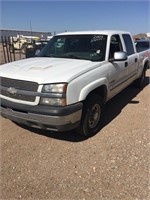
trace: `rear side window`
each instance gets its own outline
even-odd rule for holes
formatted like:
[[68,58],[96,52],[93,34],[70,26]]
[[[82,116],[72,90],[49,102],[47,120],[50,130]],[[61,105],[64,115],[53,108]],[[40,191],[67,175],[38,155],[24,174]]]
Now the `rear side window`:
[[131,55],[134,54],[134,49],[132,40],[130,36],[131,35],[125,34],[123,34],[123,37],[127,52],[127,55]]

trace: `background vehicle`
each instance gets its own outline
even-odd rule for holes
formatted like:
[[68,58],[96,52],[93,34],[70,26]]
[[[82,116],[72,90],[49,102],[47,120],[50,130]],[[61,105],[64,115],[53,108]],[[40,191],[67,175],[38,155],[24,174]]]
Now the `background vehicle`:
[[23,54],[24,53],[25,55],[27,48],[33,48],[35,44],[35,41],[40,39],[40,37],[34,36],[27,36],[19,35],[16,37],[10,37],[11,49],[10,49],[12,53],[14,50],[21,50]]
[[149,62],[148,61],[147,68],[147,69],[150,68],[150,39],[140,39],[142,40],[137,40],[135,44],[137,52],[139,52],[140,57],[142,57],[143,56],[143,52],[144,52],[144,56],[149,57],[148,58]]
[[140,39],[142,40],[137,40],[135,43],[135,45],[138,53],[139,52],[144,51],[150,49],[150,39]]
[[38,51],[39,53],[45,46],[49,41],[50,40],[36,40],[35,42],[34,40],[33,46],[32,44],[31,48],[26,48],[26,53],[25,51],[26,57],[27,58],[34,57],[38,55]]

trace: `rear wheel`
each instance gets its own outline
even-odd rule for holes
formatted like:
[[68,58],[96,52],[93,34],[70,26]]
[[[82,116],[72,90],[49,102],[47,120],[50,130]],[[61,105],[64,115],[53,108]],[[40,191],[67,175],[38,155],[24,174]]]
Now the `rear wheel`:
[[104,104],[102,98],[99,96],[95,94],[91,94],[84,103],[82,117],[80,125],[78,129],[77,130],[78,133],[88,138],[94,135],[100,130],[101,125],[100,121],[101,122],[102,113]]

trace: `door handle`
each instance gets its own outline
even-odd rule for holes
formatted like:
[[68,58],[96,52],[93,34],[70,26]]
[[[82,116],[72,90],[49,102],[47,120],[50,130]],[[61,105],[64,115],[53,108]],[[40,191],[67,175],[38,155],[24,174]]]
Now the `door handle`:
[[135,57],[135,64],[138,60],[137,57],[136,59]]
[[127,67],[128,66],[128,62],[125,62],[125,67]]

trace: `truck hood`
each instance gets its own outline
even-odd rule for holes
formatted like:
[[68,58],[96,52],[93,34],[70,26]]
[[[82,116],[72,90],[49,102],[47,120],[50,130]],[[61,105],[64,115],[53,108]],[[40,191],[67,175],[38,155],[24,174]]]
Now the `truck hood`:
[[15,79],[17,79],[36,82],[40,84],[48,83],[63,82],[69,82],[74,79],[80,75],[97,67],[101,65],[101,63],[99,62],[95,62],[84,60],[71,59],[61,58],[53,58],[37,57],[35,58],[31,58],[13,62],[11,63],[5,64],[0,66],[0,76]]

